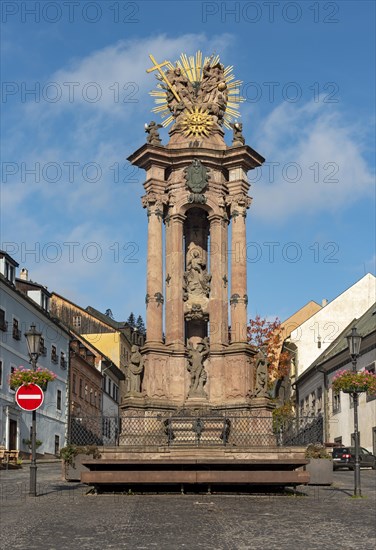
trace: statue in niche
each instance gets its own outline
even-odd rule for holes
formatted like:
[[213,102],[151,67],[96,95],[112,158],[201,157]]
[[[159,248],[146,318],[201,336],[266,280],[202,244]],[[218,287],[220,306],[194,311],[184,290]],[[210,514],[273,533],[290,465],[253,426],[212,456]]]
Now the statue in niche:
[[131,353],[130,362],[128,368],[128,393],[141,393],[141,378],[144,368],[144,360],[140,352],[140,349],[138,345],[134,344],[131,348]]
[[209,353],[209,342],[207,337],[197,342],[195,348],[189,341],[187,345],[188,353],[188,364],[187,369],[190,374],[191,380],[188,397],[206,397],[206,394],[204,390],[204,386],[207,380],[207,374],[204,368],[203,364]]
[[205,167],[201,162],[201,161],[195,158],[190,165],[184,169],[184,173],[187,185],[190,191],[191,191],[195,194],[199,194],[203,192],[207,186],[209,178],[209,168]]
[[203,297],[209,297],[211,276],[207,271],[206,267],[206,263],[203,259],[198,249],[194,249],[191,254],[187,264],[187,269],[184,274],[184,287],[183,285],[184,293],[183,298],[185,301],[192,297],[202,296]]
[[161,145],[162,142],[159,135],[159,129],[163,127],[161,124],[156,124],[156,122],[152,120],[149,124],[145,124],[145,131],[148,135],[147,136],[147,143],[151,145]]
[[267,346],[262,346],[257,354],[255,359],[256,369],[256,379],[254,393],[254,397],[269,397],[268,386],[268,367],[267,350]]
[[230,125],[233,130],[233,135],[232,146],[240,146],[245,145],[245,139],[242,132],[243,128],[243,124],[238,122],[234,122],[236,123],[231,123]]

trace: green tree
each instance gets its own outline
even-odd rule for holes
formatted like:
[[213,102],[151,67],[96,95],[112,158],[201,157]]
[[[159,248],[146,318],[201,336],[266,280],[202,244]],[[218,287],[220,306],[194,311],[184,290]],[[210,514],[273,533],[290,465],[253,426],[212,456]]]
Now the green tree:
[[146,331],[145,325],[143,319],[141,315],[139,315],[136,322],[136,328],[137,328],[139,333],[143,335],[145,335]]
[[131,312],[128,318],[127,322],[130,327],[134,329],[136,325],[136,321],[135,316],[133,312]]

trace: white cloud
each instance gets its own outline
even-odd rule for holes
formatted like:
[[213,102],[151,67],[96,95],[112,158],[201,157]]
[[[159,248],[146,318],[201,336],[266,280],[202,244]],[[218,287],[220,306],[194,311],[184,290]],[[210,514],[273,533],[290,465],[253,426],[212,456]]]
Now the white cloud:
[[[364,157],[365,150],[357,128],[346,124],[339,110],[322,102],[312,102],[301,106],[294,104],[284,103],[275,108],[259,128],[258,133],[261,137],[257,146],[258,151],[268,160],[262,171],[262,178],[254,183],[251,193],[254,197],[253,212],[254,216],[267,220],[284,221],[299,213],[308,215],[323,212],[332,213],[339,210],[358,199],[373,195],[373,175]],[[254,181],[256,177],[250,172],[250,180]],[[269,163],[278,163],[273,168]]]
[[[40,83],[47,98],[53,98],[61,93],[61,98],[55,103],[50,101],[44,102],[44,116],[49,116],[51,112],[56,114],[64,108],[84,107],[91,113],[99,112],[129,118],[137,109],[145,113],[145,102],[149,99],[147,94],[155,85],[155,78],[145,71],[153,65],[147,55],[151,52],[159,63],[167,59],[173,62],[180,57],[181,52],[193,53],[200,49],[207,53],[215,52],[219,49],[223,54],[232,41],[232,36],[227,33],[209,38],[204,34],[186,34],[173,39],[164,34],[144,39],[122,40],[114,44],[93,52],[84,58],[72,60],[67,67],[59,69],[48,78],[47,82],[52,83],[48,88],[47,83]],[[41,113],[41,103],[28,105],[29,113]]]

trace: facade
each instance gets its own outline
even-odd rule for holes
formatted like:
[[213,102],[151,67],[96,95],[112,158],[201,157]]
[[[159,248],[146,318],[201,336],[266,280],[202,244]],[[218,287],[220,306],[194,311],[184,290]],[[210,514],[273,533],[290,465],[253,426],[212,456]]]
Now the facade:
[[[360,352],[360,356],[357,361],[357,370],[367,370],[375,372],[376,360],[376,304],[374,304],[358,319],[354,319],[334,341],[304,373],[299,376],[296,382],[296,398],[299,417],[323,415],[324,421],[324,438],[327,443],[348,446],[353,444],[354,415],[351,396],[343,392],[335,393],[331,387],[332,379],[339,370],[351,370],[352,366],[346,336],[350,333],[352,328],[356,327],[359,334],[363,336]],[[360,445],[376,454],[376,396],[369,396],[362,392],[359,397],[358,415],[359,419]]]
[[299,377],[336,339],[354,318],[359,318],[376,300],[376,278],[371,274],[367,274],[348,289],[342,293],[332,301],[328,303],[296,328],[285,341],[285,348],[292,350],[295,357],[296,376]]
[[[113,361],[104,354],[83,336],[71,331],[72,336],[93,358],[93,363],[95,368],[101,377],[101,396],[102,396],[100,409],[102,416],[117,417],[119,413],[119,405],[121,397],[120,390],[120,385],[125,379],[125,373],[117,367]],[[70,412],[74,415],[74,410]]]
[[[106,378],[107,389],[104,390],[104,401],[111,391],[112,398],[114,391],[116,394],[116,387],[120,387],[120,397],[126,394],[125,378],[130,359],[132,343],[136,342],[141,346],[144,340],[143,336],[132,330],[126,322],[119,322],[91,307],[84,309],[56,293],[52,293],[51,300],[51,313],[78,335],[83,337],[87,344],[101,356],[108,359],[121,373],[114,369],[107,371]],[[113,409],[113,399],[109,398],[106,407]]]
[[0,252],[0,284],[1,294],[0,328],[0,444],[11,450],[18,450],[29,454],[29,446],[24,441],[29,440],[32,414],[19,408],[15,402],[15,392],[10,388],[8,380],[13,369],[20,366],[29,367],[29,358],[25,334],[33,323],[42,334],[39,356],[37,366],[47,368],[58,376],[56,380],[48,384],[43,403],[37,412],[37,437],[42,443],[37,453],[55,455],[66,444],[68,411],[69,334],[63,326],[51,318],[49,311],[50,293],[42,285],[29,281],[27,271],[23,270],[21,279],[16,279],[16,271],[18,264],[6,253]]

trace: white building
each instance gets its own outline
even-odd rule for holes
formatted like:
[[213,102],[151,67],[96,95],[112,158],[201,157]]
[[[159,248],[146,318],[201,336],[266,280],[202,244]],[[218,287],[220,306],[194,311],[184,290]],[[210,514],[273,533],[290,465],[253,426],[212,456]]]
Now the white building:
[[294,351],[295,376],[299,377],[338,337],[354,318],[359,318],[376,301],[376,278],[371,274],[367,274],[361,279],[333,300],[328,303],[308,319],[292,331],[291,335],[285,342],[286,348]]
[[15,403],[15,392],[9,387],[9,376],[14,369],[20,366],[31,368],[26,341],[24,334],[30,329],[31,324],[35,324],[37,330],[43,333],[37,365],[53,371],[57,376],[55,382],[49,382],[42,407],[37,411],[37,437],[42,443],[36,451],[41,454],[57,454],[60,448],[66,444],[68,411],[69,336],[66,329],[50,317],[49,312],[50,293],[42,285],[29,281],[27,271],[22,269],[21,280],[15,277],[18,264],[5,252],[0,251],[0,291],[1,295],[0,324],[0,444],[10,450],[19,450],[29,454],[29,446],[23,441],[30,440],[30,431],[33,413],[24,411]]
[[[323,414],[324,420],[324,440],[328,443],[333,443],[339,445],[350,446],[354,444],[354,413],[351,395],[342,392],[334,393],[331,387],[333,378],[339,370],[350,370],[352,366],[346,336],[351,333],[351,328],[356,327],[359,334],[363,337],[360,350],[360,355],[357,361],[357,370],[367,370],[375,373],[376,361],[376,305],[375,303],[358,319],[354,319],[308,369],[299,376],[296,382],[296,395],[299,406],[299,415],[302,416]],[[358,410],[360,445],[376,455],[376,395],[370,396],[362,392],[359,396],[359,405]]]

